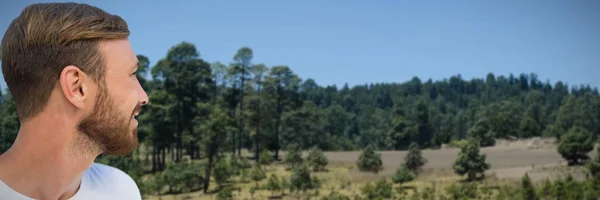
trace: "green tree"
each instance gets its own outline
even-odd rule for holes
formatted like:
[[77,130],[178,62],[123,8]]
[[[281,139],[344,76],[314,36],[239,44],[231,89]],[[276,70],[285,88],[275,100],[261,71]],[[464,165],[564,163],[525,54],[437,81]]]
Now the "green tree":
[[289,169],[291,169],[296,166],[304,162],[304,160],[302,157],[300,149],[297,144],[290,144],[292,145],[288,145],[288,148],[284,158],[284,162],[289,165]]
[[237,154],[241,156],[241,151],[242,147],[244,130],[245,126],[244,125],[246,116],[244,114],[244,97],[246,94],[247,75],[249,70],[252,66],[251,62],[253,57],[253,52],[251,48],[247,47],[241,47],[233,57],[232,67],[229,72],[233,77],[235,82],[239,82],[239,100],[236,102],[239,102],[238,122],[239,126],[238,125],[239,131],[237,137]]
[[588,162],[586,163],[586,167],[589,171],[590,174],[592,178],[595,178],[600,180],[600,148],[597,149],[596,157]]
[[404,183],[409,182],[415,179],[416,175],[415,172],[410,169],[405,165],[403,164],[397,169],[392,178],[392,181],[395,183],[403,184]]
[[2,97],[4,97],[1,110],[0,123],[0,152],[4,152],[8,150],[16,138],[19,130],[19,123],[18,116],[16,110],[16,106],[12,97],[11,93],[7,93]]
[[257,186],[258,186],[258,182],[266,178],[266,175],[264,171],[260,165],[254,165],[253,169],[252,170],[250,175],[252,180],[255,181],[256,185]]
[[270,152],[266,149],[263,149],[263,150],[260,155],[260,160],[259,158],[258,164],[263,165],[269,165],[274,162],[274,159]]
[[308,156],[307,157],[308,164],[311,166],[312,170],[316,172],[321,171],[325,171],[326,167],[328,164],[328,159],[320,149],[316,147],[313,147],[309,152]]
[[357,162],[357,166],[360,171],[369,171],[377,173],[381,170],[382,170],[382,163],[381,156],[379,153],[375,152],[373,146],[369,145],[362,151]]
[[490,119],[486,118],[483,118],[476,121],[474,126],[470,129],[468,133],[469,137],[476,139],[481,145],[485,147],[487,146],[491,146],[495,145],[495,133],[492,128],[490,124]]
[[297,107],[300,101],[298,93],[300,78],[292,72],[290,68],[286,66],[275,66],[270,69],[268,76],[265,79],[265,87],[264,87],[266,94],[270,96],[270,103],[275,123],[274,126],[274,136],[272,137],[274,140],[275,158],[279,159],[281,123],[284,113]]
[[392,188],[393,185],[389,182],[388,182],[386,178],[378,180],[375,185],[375,190],[379,197],[386,199],[388,199],[392,198],[393,191]]
[[574,126],[564,135],[560,136],[560,142],[558,146],[558,151],[563,158],[567,160],[569,165],[578,165],[582,164],[589,159],[587,153],[591,151],[593,148],[594,143],[592,134],[587,130],[579,126]]
[[271,175],[268,180],[266,187],[266,189],[272,192],[271,196],[274,196],[274,191],[278,191],[281,190],[281,186],[280,182],[278,178],[275,174],[271,174]]
[[264,149],[264,137],[262,133],[265,130],[261,130],[261,127],[268,127],[269,123],[268,116],[267,117],[268,112],[263,112],[264,108],[267,104],[263,99],[267,98],[262,89],[263,84],[264,86],[264,78],[265,74],[268,70],[267,66],[263,64],[256,64],[250,68],[253,78],[250,83],[253,88],[256,88],[256,90],[249,98],[249,103],[248,112],[247,116],[250,123],[248,123],[249,128],[254,130],[252,135],[254,143],[254,155],[257,162],[260,158],[260,149]]
[[434,130],[430,120],[430,108],[426,101],[422,98],[416,102],[416,106],[417,126],[418,133],[416,136],[416,142],[422,146],[429,146],[432,138],[434,134]]
[[232,174],[231,171],[232,170],[229,164],[224,158],[220,157],[221,158],[218,158],[213,169],[213,176],[215,180],[215,181],[218,185],[220,189],[226,181],[230,178]]
[[521,186],[519,194],[521,200],[535,200],[539,199],[537,195],[534,187],[527,173],[522,177],[521,182]]
[[541,128],[538,123],[538,122],[535,121],[535,119],[529,116],[524,116],[520,124],[519,137],[522,138],[527,138],[540,135],[541,129]]
[[477,174],[482,174],[491,167],[491,164],[487,163],[485,154],[480,154],[479,149],[479,142],[473,139],[469,139],[468,143],[462,147],[455,162],[453,164],[453,169],[455,173],[462,176],[467,174],[467,181],[475,180]]
[[397,150],[406,149],[409,145],[408,141],[410,141],[414,138],[417,133],[417,126],[410,121],[405,117],[408,113],[404,110],[402,100],[399,99],[395,101],[391,116],[392,117],[391,122],[390,130],[388,132],[388,142],[392,142],[389,146],[393,147],[393,149]]
[[404,160],[405,164],[408,168],[409,169],[415,172],[419,171],[421,167],[425,165],[427,161],[426,159],[422,157],[421,151],[418,144],[414,142],[412,142],[409,147],[409,150]]
[[298,167],[294,168],[293,172],[290,178],[290,183],[292,188],[296,191],[301,191],[305,192],[307,190],[316,188],[315,182],[311,176],[310,172],[307,166],[303,164]]
[[[215,158],[219,152],[219,147],[223,145],[222,141],[223,142],[227,132],[231,131],[232,127],[230,126],[231,118],[219,107],[213,108],[208,120],[206,123],[200,125],[199,129],[206,134],[202,138],[202,142],[206,156],[208,157],[208,161],[205,173],[205,177],[211,177],[212,168]],[[208,192],[210,182],[208,178],[204,182],[204,193]],[[208,107],[208,105],[204,104],[199,104],[199,107]]]

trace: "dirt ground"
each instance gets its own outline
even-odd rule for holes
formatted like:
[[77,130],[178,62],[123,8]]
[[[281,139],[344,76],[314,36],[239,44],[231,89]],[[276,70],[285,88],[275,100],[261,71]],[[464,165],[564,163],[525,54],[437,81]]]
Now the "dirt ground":
[[[539,181],[546,178],[553,179],[557,178],[561,173],[556,169],[567,164],[558,152],[555,145],[551,141],[538,139],[531,140],[521,140],[512,142],[508,141],[499,141],[497,145],[493,147],[481,148],[480,152],[486,155],[486,159],[491,165],[491,169],[485,174],[501,179],[519,180],[525,173],[529,173],[533,181]],[[455,148],[451,149],[425,150],[422,151],[423,156],[427,159],[427,163],[423,168],[424,172],[420,179],[432,179],[452,174],[452,166],[457,157],[460,150]],[[397,168],[402,164],[407,151],[379,151],[382,157],[384,170],[378,174],[368,173],[361,173],[354,169],[351,170],[354,171],[352,179],[356,181],[362,180],[369,181],[376,180],[382,177],[391,177]],[[346,166],[350,168],[354,168],[361,151],[355,151],[351,152],[325,152],[331,165],[340,166]],[[589,155],[594,157],[596,153],[594,149]]]
[[[486,154],[486,159],[491,165],[491,169],[486,172],[486,181],[495,184],[518,181],[527,172],[533,181],[538,182],[545,179],[553,180],[560,177],[564,178],[569,172],[576,179],[584,179],[584,169],[580,167],[566,167],[564,159],[560,155],[552,141],[536,139],[529,140],[509,141],[498,141],[495,147],[481,148],[481,152]],[[324,184],[320,194],[328,194],[335,189],[345,195],[351,195],[360,193],[360,189],[365,183],[375,181],[384,178],[390,179],[403,161],[407,151],[378,151],[382,156],[384,170],[376,174],[369,172],[359,172],[356,168],[356,162],[360,154],[360,150],[351,152],[324,152],[329,159],[328,172],[314,173]],[[423,150],[422,154],[428,160],[416,180],[404,185],[420,188],[431,185],[431,181],[438,183],[436,187],[440,191],[448,185],[454,183],[463,178],[456,175],[452,170],[452,165],[459,153],[459,149],[446,148],[437,150]],[[206,195],[200,192],[193,192],[179,195],[166,195],[159,197],[150,197],[145,199],[155,200],[204,199],[215,199],[215,194]],[[250,199],[249,188],[255,183],[245,183],[236,186],[243,189],[236,194],[236,199]],[[281,177],[289,177],[291,172],[283,170],[283,166],[279,164],[270,166],[268,173],[274,173]],[[253,195],[255,199],[269,199],[271,192],[262,190]],[[282,199],[297,199],[291,195]],[[588,155],[595,156],[595,149]],[[283,158],[285,152],[279,152]],[[265,184],[267,180],[263,180],[260,184]],[[243,154],[251,154],[247,152]]]

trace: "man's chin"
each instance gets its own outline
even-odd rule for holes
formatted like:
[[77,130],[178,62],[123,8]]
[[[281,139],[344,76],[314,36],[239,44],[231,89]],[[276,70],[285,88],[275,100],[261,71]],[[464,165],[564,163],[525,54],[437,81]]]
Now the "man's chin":
[[[119,145],[112,148],[107,149],[103,154],[108,155],[112,155],[117,156],[126,155],[132,153],[136,149],[139,144],[138,138],[137,137],[137,133],[133,132],[130,136],[130,138],[125,138],[122,140],[114,143],[119,144]],[[127,142],[123,142],[123,140],[128,140]]]

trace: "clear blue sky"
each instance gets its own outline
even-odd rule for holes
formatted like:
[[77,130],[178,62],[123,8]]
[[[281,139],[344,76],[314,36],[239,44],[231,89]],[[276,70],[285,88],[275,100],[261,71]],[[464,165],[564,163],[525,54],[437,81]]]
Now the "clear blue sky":
[[[143,54],[149,57],[153,66],[158,59],[165,56],[170,47],[183,41],[193,42],[205,60],[212,62],[218,61],[229,63],[237,50],[244,45],[254,49],[254,63],[264,63],[268,65],[287,65],[303,79],[314,78],[319,85],[344,84],[352,85],[376,82],[404,82],[416,75],[423,80],[430,78],[438,80],[460,73],[464,78],[483,77],[489,72],[503,75],[535,72],[543,82],[548,79],[553,83],[559,79],[570,84],[589,84],[595,87],[600,86],[600,0],[448,0],[430,1],[372,0],[252,1],[242,0],[238,1],[136,0],[119,1],[115,0],[99,1],[84,1],[121,16],[128,21],[132,34],[130,38],[137,54]],[[4,32],[12,19],[28,4],[41,1],[21,0],[17,1],[3,0],[0,4],[0,31]]]

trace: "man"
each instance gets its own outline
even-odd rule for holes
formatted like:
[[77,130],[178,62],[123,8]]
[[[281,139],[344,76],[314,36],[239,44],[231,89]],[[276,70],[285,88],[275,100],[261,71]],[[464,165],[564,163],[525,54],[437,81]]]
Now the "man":
[[47,200],[66,199],[85,200],[104,199],[141,199],[139,189],[131,177],[116,168],[93,163],[99,154],[122,155],[132,152],[137,146],[137,117],[142,106],[148,102],[147,95],[136,78],[137,59],[128,40],[129,32],[126,22],[118,16],[109,14],[98,8],[86,4],[68,3],[42,3],[28,6],[9,26],[2,40],[1,49],[2,71],[6,82],[16,104],[20,127],[17,138],[9,150],[0,156],[0,199],[38,199]]

